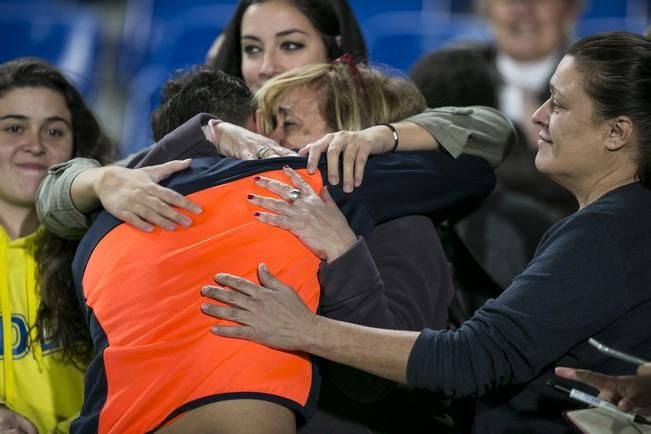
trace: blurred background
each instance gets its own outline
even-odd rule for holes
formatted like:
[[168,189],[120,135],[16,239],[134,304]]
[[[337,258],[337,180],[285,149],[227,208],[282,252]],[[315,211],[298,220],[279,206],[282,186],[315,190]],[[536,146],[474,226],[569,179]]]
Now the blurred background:
[[[19,56],[35,56],[43,58],[61,69],[76,83],[112,138],[123,144],[150,142],[147,131],[151,110],[157,105],[160,87],[173,71],[191,64],[203,63],[205,55],[213,40],[223,29],[231,17],[236,1],[226,0],[0,0],[0,63]],[[372,64],[383,64],[406,73],[416,60],[432,50],[461,41],[474,40],[485,41],[493,38],[484,17],[477,12],[472,0],[349,0],[365,35]],[[648,0],[587,0],[575,31],[577,38],[600,31],[622,30],[642,33],[649,23],[650,9]]]

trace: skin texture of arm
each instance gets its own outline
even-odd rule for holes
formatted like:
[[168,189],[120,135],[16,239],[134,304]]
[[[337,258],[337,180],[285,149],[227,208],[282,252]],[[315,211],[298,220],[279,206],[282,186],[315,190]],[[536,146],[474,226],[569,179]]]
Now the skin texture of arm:
[[[204,287],[201,293],[212,298],[241,308],[235,309],[210,304],[202,307],[203,312],[212,316],[237,322],[242,326],[216,326],[211,330],[217,335],[253,340],[275,348],[287,350],[302,350],[370,373],[400,383],[406,383],[406,368],[410,352],[420,332],[377,329],[341,322],[312,314],[305,306],[292,289],[278,281],[263,264],[257,270],[263,287],[241,278],[226,274],[217,275],[216,282],[235,291],[214,287]],[[268,330],[283,331],[279,333]]]

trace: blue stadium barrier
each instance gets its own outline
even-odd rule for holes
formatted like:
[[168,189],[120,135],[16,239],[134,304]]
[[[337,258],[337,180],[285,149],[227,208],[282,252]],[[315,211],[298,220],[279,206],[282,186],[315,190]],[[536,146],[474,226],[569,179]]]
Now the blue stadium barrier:
[[368,18],[361,23],[367,41],[371,63],[378,65],[384,65],[402,72],[406,73],[419,58],[429,52],[460,40],[487,40],[489,34],[485,21],[478,17],[462,14],[454,14],[431,12],[416,12],[404,11],[376,15]]

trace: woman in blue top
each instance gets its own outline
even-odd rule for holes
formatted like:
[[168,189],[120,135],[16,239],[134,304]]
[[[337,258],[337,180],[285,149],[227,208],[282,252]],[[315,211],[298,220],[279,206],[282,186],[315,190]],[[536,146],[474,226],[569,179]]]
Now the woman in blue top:
[[[607,374],[627,372],[633,368],[594,351],[587,342],[590,337],[617,344],[617,348],[650,360],[651,274],[651,103],[651,40],[636,34],[620,32],[589,36],[570,47],[550,80],[551,97],[534,113],[533,121],[540,130],[536,167],[575,195],[580,210],[554,225],[541,240],[533,260],[498,299],[490,300],[456,331],[426,329],[420,332],[389,331],[348,324],[310,314],[287,288],[262,265],[259,270],[262,287],[229,275],[217,275],[216,282],[235,291],[215,287],[203,288],[204,294],[232,306],[207,305],[202,309],[209,315],[239,322],[238,326],[212,328],[215,334],[259,341],[277,348],[305,351],[403,383],[440,392],[451,397],[478,396],[474,432],[570,432],[560,413],[577,405],[544,385],[556,365],[585,368]],[[313,195],[296,180],[302,195],[292,204],[277,208],[282,215],[296,205],[304,208]]]

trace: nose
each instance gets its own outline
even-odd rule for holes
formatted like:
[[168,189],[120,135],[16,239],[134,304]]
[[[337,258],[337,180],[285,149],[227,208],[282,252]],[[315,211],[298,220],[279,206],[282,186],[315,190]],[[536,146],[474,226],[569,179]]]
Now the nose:
[[40,131],[34,129],[24,136],[24,141],[22,145],[22,149],[35,155],[39,155],[45,153],[45,147],[43,142],[43,138]]
[[273,50],[267,50],[264,54],[263,62],[261,66],[259,71],[259,75],[262,81],[267,80],[283,72],[283,68],[279,65],[277,56]]
[[545,127],[548,126],[550,109],[551,99],[547,99],[533,114],[531,120],[534,124],[541,127]]

